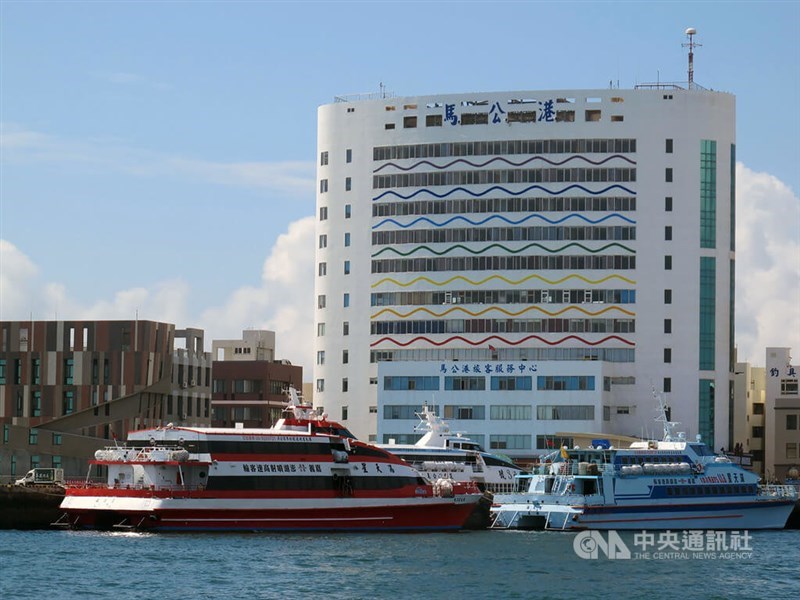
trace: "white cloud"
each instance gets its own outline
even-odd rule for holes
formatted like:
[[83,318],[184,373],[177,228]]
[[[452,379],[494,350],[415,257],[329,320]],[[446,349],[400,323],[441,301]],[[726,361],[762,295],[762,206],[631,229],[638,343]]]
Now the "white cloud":
[[29,318],[32,312],[37,311],[33,299],[36,298],[35,286],[38,270],[34,263],[20,250],[11,242],[0,239],[0,319],[4,313],[17,315],[18,320]]
[[313,161],[250,162],[234,163],[213,161],[161,154],[144,149],[129,147],[119,140],[107,139],[67,139],[27,129],[11,123],[0,123],[0,147],[3,151],[3,163],[30,162],[68,165],[77,163],[100,168],[105,172],[109,171],[147,177],[168,175],[181,177],[201,182],[267,190],[283,195],[313,197],[315,186],[315,167]]
[[737,166],[736,267],[736,341],[738,348],[738,360],[764,365],[766,347],[792,347],[795,353],[800,352],[800,200],[789,187],[772,175],[754,172],[739,162]]

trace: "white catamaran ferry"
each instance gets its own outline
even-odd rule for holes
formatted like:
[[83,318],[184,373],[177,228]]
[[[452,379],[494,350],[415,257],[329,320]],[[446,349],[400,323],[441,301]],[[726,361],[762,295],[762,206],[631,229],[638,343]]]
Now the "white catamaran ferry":
[[545,462],[530,475],[517,476],[518,492],[494,496],[492,529],[540,529],[778,529],[783,528],[796,502],[797,490],[791,486],[760,485],[758,476],[733,463],[725,456],[717,455],[702,441],[688,441],[682,433],[672,434],[677,423],[668,422],[662,400],[659,421],[664,423],[664,440],[635,442],[627,449],[616,449],[606,443],[599,443],[587,449],[564,447],[545,458]]
[[451,432],[449,425],[425,405],[421,413],[417,414],[421,422],[415,427],[415,431],[425,431],[424,435],[414,444],[378,444],[379,447],[405,460],[429,480],[450,479],[454,481],[475,482],[481,490],[495,493],[509,493],[515,489],[515,476],[525,472],[508,458],[486,452],[478,443],[457,433]]

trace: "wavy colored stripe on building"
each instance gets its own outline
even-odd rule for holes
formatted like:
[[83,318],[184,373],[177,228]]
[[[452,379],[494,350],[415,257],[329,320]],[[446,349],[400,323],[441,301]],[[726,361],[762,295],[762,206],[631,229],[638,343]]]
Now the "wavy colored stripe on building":
[[619,213],[612,213],[595,220],[590,219],[579,213],[571,213],[559,219],[551,219],[539,214],[532,214],[516,221],[505,217],[501,215],[491,215],[481,220],[475,221],[461,215],[454,216],[440,223],[434,221],[428,217],[419,217],[407,224],[403,224],[392,218],[387,218],[372,226],[372,229],[376,229],[388,223],[393,224],[401,228],[405,229],[413,226],[420,222],[427,222],[436,227],[442,227],[460,220],[474,226],[478,226],[486,224],[490,220],[497,219],[501,220],[511,225],[518,225],[532,219],[536,218],[553,225],[562,223],[570,219],[576,218],[584,221],[589,224],[596,225],[613,218],[618,218],[635,225],[636,221]]
[[438,165],[426,159],[415,163],[407,167],[403,167],[393,162],[386,163],[373,171],[373,173],[377,173],[389,167],[393,167],[400,171],[406,172],[422,165],[427,165],[440,170],[448,168],[456,164],[461,163],[477,168],[481,168],[498,161],[503,162],[511,166],[517,167],[525,165],[537,160],[541,161],[554,166],[561,166],[573,160],[582,160],[590,164],[597,166],[601,165],[616,158],[621,159],[633,165],[637,164],[635,161],[621,154],[615,154],[598,161],[594,161],[583,155],[572,155],[561,161],[554,161],[539,155],[534,156],[520,162],[515,162],[503,157],[498,157],[492,158],[482,163],[478,163],[462,158],[456,159],[444,165]]
[[592,280],[582,275],[576,274],[571,274],[556,280],[549,280],[537,274],[532,274],[524,277],[518,280],[513,280],[500,275],[495,274],[480,280],[474,281],[462,275],[457,275],[440,282],[435,281],[427,276],[420,276],[415,278],[408,282],[403,283],[391,277],[387,277],[379,280],[371,285],[373,289],[385,283],[392,283],[399,287],[407,287],[422,281],[429,283],[437,287],[448,285],[454,281],[460,280],[474,286],[478,286],[495,279],[501,280],[511,285],[518,285],[533,279],[537,279],[545,283],[552,285],[559,284],[572,279],[579,279],[591,285],[598,285],[603,283],[612,279],[617,279],[635,286],[636,281],[617,274],[612,274],[597,280]]
[[437,342],[425,336],[418,336],[406,342],[401,342],[390,337],[384,337],[370,344],[370,347],[374,347],[385,342],[391,343],[397,346],[406,347],[414,343],[422,341],[426,342],[434,346],[440,347],[453,341],[459,341],[471,346],[484,346],[493,341],[501,342],[511,346],[516,346],[532,339],[535,339],[547,345],[552,346],[559,345],[569,340],[576,340],[589,346],[597,346],[611,340],[615,340],[630,346],[635,346],[635,343],[616,335],[609,336],[593,342],[575,335],[570,335],[555,341],[551,341],[536,335],[531,335],[516,341],[508,340],[500,336],[493,335],[480,340],[473,341],[458,335],[439,342]]
[[475,197],[481,197],[491,192],[499,190],[512,196],[518,196],[526,193],[534,189],[538,189],[552,195],[559,195],[563,193],[577,188],[591,195],[600,195],[614,189],[620,189],[632,195],[636,195],[636,192],[619,184],[614,184],[596,191],[591,190],[580,184],[572,184],[559,190],[551,190],[538,184],[535,184],[517,191],[512,191],[502,186],[496,185],[489,188],[482,192],[474,192],[461,186],[452,189],[442,194],[439,194],[427,188],[421,188],[415,191],[408,196],[404,196],[393,190],[388,190],[373,198],[372,201],[377,201],[388,195],[392,195],[404,200],[408,200],[422,193],[427,193],[437,198],[444,198],[456,192],[462,192]]
[[383,309],[374,314],[369,318],[376,319],[385,313],[390,313],[402,319],[408,318],[417,313],[426,313],[434,317],[444,317],[456,311],[464,313],[474,317],[479,317],[491,311],[497,311],[514,318],[532,311],[537,311],[552,317],[557,316],[569,311],[577,311],[591,317],[599,316],[610,311],[616,311],[635,318],[635,313],[616,305],[611,305],[596,311],[589,311],[579,305],[570,305],[555,311],[549,311],[536,304],[515,312],[496,306],[490,306],[476,312],[471,311],[461,306],[456,306],[440,312],[436,312],[426,307],[419,307],[405,313],[389,308]]
[[617,242],[610,243],[596,249],[592,249],[578,242],[572,242],[558,248],[548,248],[538,242],[534,242],[515,250],[498,243],[495,243],[479,249],[472,249],[460,244],[450,246],[440,251],[435,250],[429,246],[425,245],[417,246],[406,252],[402,252],[393,247],[388,246],[371,255],[373,259],[386,252],[391,252],[399,256],[405,257],[420,251],[426,250],[432,254],[438,256],[444,255],[454,250],[460,249],[473,255],[479,255],[493,249],[500,249],[509,254],[518,254],[527,250],[532,247],[536,247],[547,253],[556,254],[573,247],[579,248],[589,253],[594,254],[608,250],[609,248],[616,247],[631,253],[635,254],[635,250]]

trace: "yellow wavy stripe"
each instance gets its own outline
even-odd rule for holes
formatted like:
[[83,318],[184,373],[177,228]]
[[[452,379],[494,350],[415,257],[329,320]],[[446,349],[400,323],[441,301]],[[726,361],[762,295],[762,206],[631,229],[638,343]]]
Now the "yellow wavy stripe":
[[494,310],[501,312],[512,317],[519,316],[528,312],[535,310],[550,316],[557,316],[571,310],[575,310],[590,316],[597,316],[613,310],[618,311],[629,316],[634,317],[635,313],[617,306],[609,306],[594,312],[589,311],[577,305],[570,305],[560,310],[554,311],[549,311],[537,306],[529,306],[517,312],[513,312],[499,307],[493,306],[489,307],[477,312],[470,311],[461,306],[456,306],[439,313],[425,307],[419,307],[404,314],[397,311],[391,308],[386,308],[370,316],[372,320],[386,313],[390,313],[401,318],[406,318],[416,313],[423,312],[435,317],[443,317],[455,311],[459,311],[475,317],[483,315]]
[[523,283],[532,279],[538,279],[548,284],[553,285],[562,283],[571,279],[579,279],[592,285],[597,285],[613,279],[617,279],[633,285],[637,282],[636,281],[617,274],[613,274],[597,280],[591,280],[581,275],[575,274],[571,274],[556,280],[549,280],[537,274],[532,274],[515,281],[507,278],[501,275],[492,275],[481,280],[475,281],[469,279],[461,275],[456,275],[442,282],[438,282],[426,276],[422,276],[415,278],[409,282],[403,283],[391,277],[384,278],[371,285],[373,289],[385,283],[392,283],[397,286],[402,287],[407,287],[419,282],[424,281],[438,287],[448,285],[454,281],[461,280],[474,286],[481,285],[491,280],[498,279],[512,285],[518,285]]

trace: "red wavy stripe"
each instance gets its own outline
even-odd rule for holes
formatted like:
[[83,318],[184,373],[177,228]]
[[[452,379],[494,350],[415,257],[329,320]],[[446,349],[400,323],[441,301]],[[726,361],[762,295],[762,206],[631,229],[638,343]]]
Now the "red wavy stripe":
[[497,341],[502,342],[510,346],[516,346],[531,339],[535,339],[551,346],[559,345],[569,340],[576,340],[590,346],[596,346],[604,343],[610,340],[616,340],[630,346],[635,346],[635,343],[616,335],[608,336],[600,340],[592,342],[575,335],[570,335],[555,341],[548,340],[537,335],[531,335],[516,341],[508,340],[502,337],[493,335],[481,340],[475,341],[468,340],[462,336],[453,336],[445,340],[438,342],[424,336],[418,336],[406,342],[400,342],[390,337],[384,337],[370,344],[372,348],[384,342],[389,342],[401,347],[405,347],[419,341],[424,341],[436,346],[442,346],[456,340],[460,341],[472,346],[478,346],[485,345],[490,341]]

